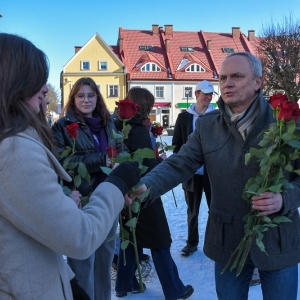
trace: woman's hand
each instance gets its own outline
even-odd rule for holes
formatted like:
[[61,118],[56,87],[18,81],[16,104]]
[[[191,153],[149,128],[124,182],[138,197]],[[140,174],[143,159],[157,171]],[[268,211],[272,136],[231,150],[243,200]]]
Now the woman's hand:
[[68,195],[74,202],[75,202],[80,209],[82,208],[81,201],[82,195],[78,192],[80,191],[74,190]]
[[164,151],[160,156],[161,159],[165,160],[167,157],[166,153]]

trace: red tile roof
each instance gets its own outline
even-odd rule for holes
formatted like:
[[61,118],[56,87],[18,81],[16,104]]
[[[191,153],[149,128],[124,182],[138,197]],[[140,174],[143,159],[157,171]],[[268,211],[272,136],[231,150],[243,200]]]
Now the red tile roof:
[[[253,41],[249,41],[247,36],[240,31],[239,27],[232,28],[232,32],[228,33],[205,32],[201,30],[200,32],[182,31],[174,31],[172,25],[165,25],[165,30],[161,27],[153,25],[153,30],[129,30],[119,27],[119,39],[118,43],[119,49],[119,55],[122,61],[127,66],[128,79],[133,80],[167,80],[171,79],[176,80],[197,81],[206,79],[212,81],[216,80],[222,62],[228,54],[223,52],[221,48],[233,48],[235,52],[246,51],[256,54],[255,45],[258,39],[254,35],[254,31],[252,31],[252,37]],[[150,62],[155,63],[161,68],[161,72],[143,72],[139,70],[144,64]],[[185,69],[192,63],[198,64],[205,69],[205,72],[186,72]],[[154,47],[152,51],[138,50],[141,45]],[[185,52],[181,51],[181,47],[193,47],[194,52]],[[179,68],[181,63],[185,58],[189,61],[184,68]],[[116,53],[118,48],[113,48]]]

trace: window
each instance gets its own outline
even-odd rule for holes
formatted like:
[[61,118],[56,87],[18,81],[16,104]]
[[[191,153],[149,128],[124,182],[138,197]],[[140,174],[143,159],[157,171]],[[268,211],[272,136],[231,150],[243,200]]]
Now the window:
[[160,72],[161,70],[161,68],[157,65],[154,63],[148,63],[144,65],[141,69],[142,72]]
[[156,86],[155,89],[155,94],[156,98],[163,98],[164,96],[164,87],[162,86]]
[[183,99],[184,97],[185,99],[188,95],[189,98],[191,98],[193,97],[193,88],[191,87],[184,87],[183,93],[184,93]]
[[81,70],[90,70],[90,61],[81,61]]
[[119,95],[119,86],[117,85],[108,85],[108,97],[118,97]]
[[100,60],[99,63],[99,70],[103,71],[104,70],[108,70],[108,63],[109,62],[105,61]]
[[97,86],[101,94],[101,85],[99,84],[97,84]]
[[233,48],[222,48],[223,53],[234,53],[235,52]]
[[153,46],[149,45],[140,45],[139,48],[139,50],[148,51],[153,51]]
[[193,47],[189,47],[185,46],[184,47],[180,47],[182,52],[194,52],[194,48]]
[[192,64],[184,71],[189,72],[205,72],[205,69],[201,66],[198,64]]

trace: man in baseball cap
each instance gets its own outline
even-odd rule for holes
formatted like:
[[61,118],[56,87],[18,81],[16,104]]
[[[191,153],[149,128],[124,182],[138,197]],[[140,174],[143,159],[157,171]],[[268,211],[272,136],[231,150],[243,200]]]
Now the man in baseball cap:
[[[198,224],[198,216],[203,190],[204,190],[206,196],[208,207],[210,204],[210,200],[211,196],[209,179],[206,172],[202,166],[188,181],[183,183],[182,186],[184,190],[185,198],[187,205],[187,212],[188,234],[185,247],[181,251],[181,256],[188,256],[197,250],[199,241]],[[195,128],[195,123],[199,116],[213,110],[214,106],[209,103],[212,101],[212,96],[215,91],[211,82],[205,80],[198,83],[195,88],[195,93],[196,103],[191,105],[187,110],[179,114],[175,125],[172,143],[175,147],[173,151],[175,154],[180,150],[181,146],[187,142],[188,136],[192,133]]]
[[214,85],[210,82],[206,80],[204,80],[198,83],[197,84],[195,89],[196,93],[197,91],[201,91],[206,94],[213,93],[215,93],[213,86]]

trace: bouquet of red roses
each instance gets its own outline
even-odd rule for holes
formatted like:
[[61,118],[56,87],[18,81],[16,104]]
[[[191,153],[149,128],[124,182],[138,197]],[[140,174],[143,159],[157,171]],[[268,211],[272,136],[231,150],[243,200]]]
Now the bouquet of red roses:
[[[256,176],[249,179],[245,186],[243,194],[243,199],[247,201],[251,208],[252,204],[252,197],[268,191],[276,193],[280,193],[288,189],[293,187],[286,178],[286,174],[290,172],[294,172],[300,176],[300,170],[294,170],[292,162],[300,157],[300,129],[296,127],[296,123],[300,116],[300,110],[297,103],[289,101],[286,95],[280,94],[275,94],[268,100],[273,110],[276,123],[270,124],[269,128],[263,131],[263,138],[258,144],[260,148],[251,148],[245,157],[246,166],[252,158],[256,157],[259,163],[260,171]],[[240,274],[248,255],[254,237],[257,245],[261,251],[266,252],[263,242],[264,232],[268,231],[270,227],[277,227],[283,222],[291,222],[287,217],[280,215],[271,220],[268,216],[258,216],[259,211],[251,209],[248,215],[244,216],[245,226],[245,235],[238,246],[233,253],[222,271],[222,273],[227,269],[234,257],[236,257],[230,269],[231,271],[237,267],[237,276]]]

